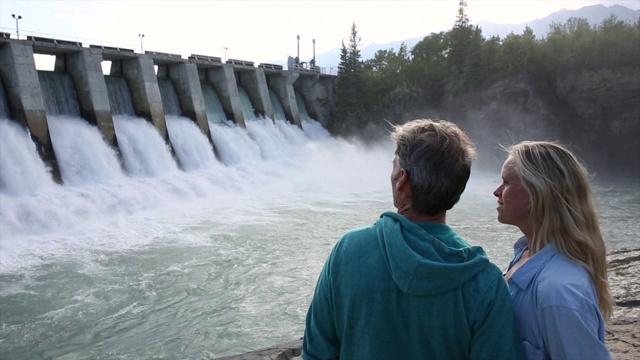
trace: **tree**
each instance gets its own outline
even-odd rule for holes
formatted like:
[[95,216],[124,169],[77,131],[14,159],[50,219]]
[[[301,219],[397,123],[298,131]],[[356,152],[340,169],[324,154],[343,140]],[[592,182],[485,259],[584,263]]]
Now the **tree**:
[[374,107],[388,102],[396,98],[404,96],[410,92],[408,82],[406,78],[407,74],[407,68],[411,62],[406,44],[402,43],[397,53],[393,49],[377,51],[373,58],[364,62],[363,67],[363,76],[366,86],[362,89],[361,93],[365,95],[363,104],[368,107]]
[[469,24],[469,20],[466,13],[467,0],[460,0],[459,4],[459,8],[455,24],[453,28],[449,33],[449,48],[447,56],[448,60],[449,68],[452,77],[457,77],[461,76],[465,65],[466,59],[474,34],[474,27]]
[[425,96],[430,97],[441,92],[442,85],[448,77],[448,70],[447,57],[449,46],[449,40],[448,35],[444,32],[432,33],[416,44],[411,51],[411,62],[408,68],[406,77],[412,86],[419,88]]
[[618,19],[615,15],[611,14],[608,18],[602,21],[596,32],[596,48],[594,52],[596,53],[600,62],[606,66],[630,66],[637,65],[637,61],[640,57],[640,22],[636,22],[634,26]]
[[585,19],[573,18],[564,23],[553,23],[546,38],[538,40],[529,26],[519,35],[511,33],[501,40],[497,35],[485,40],[479,27],[470,25],[465,12],[466,2],[462,0],[455,25],[449,32],[432,33],[409,50],[404,43],[397,52],[392,49],[378,51],[372,59],[362,62],[360,52],[360,38],[353,23],[348,44],[342,43],[336,89],[336,116],[332,117],[332,122],[337,122],[343,130],[359,131],[366,128],[371,118],[378,118],[382,107],[393,109],[419,99],[421,104],[437,105],[447,95],[488,85],[487,80],[495,81],[524,71],[543,94],[552,86],[556,74],[560,72],[585,70],[596,67],[627,66],[637,68],[640,53],[640,21],[630,25],[611,16],[599,26],[591,27]]
[[362,102],[360,91],[362,83],[362,65],[360,49],[360,38],[357,31],[355,23],[353,23],[351,29],[349,42],[346,46],[343,40],[342,44],[336,84],[336,121],[341,121],[352,115],[357,113]]
[[483,66],[482,51],[482,46],[484,42],[484,38],[479,27],[476,26],[469,43],[468,51],[466,55],[464,66],[464,88],[471,88],[480,84],[481,84],[486,77],[486,73]]
[[347,57],[349,65],[350,71],[354,74],[358,74],[362,68],[362,64],[360,47],[361,39],[357,32],[355,23],[352,23],[351,31],[347,51]]
[[485,41],[482,46],[482,58],[483,68],[486,74],[486,79],[494,79],[498,78],[503,71],[504,66],[502,53],[501,40],[499,36],[493,36]]

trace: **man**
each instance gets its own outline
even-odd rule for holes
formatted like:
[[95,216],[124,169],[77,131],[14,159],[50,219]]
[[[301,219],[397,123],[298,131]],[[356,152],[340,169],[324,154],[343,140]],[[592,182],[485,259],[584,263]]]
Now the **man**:
[[515,329],[510,295],[500,270],[488,260],[482,248],[469,245],[446,224],[446,213],[459,199],[468,181],[475,150],[467,135],[451,122],[419,119],[394,128],[392,135],[396,148],[391,175],[392,194],[397,213],[385,211],[373,225],[347,232],[335,245],[321,272],[307,316],[302,355],[305,360],[326,359],[517,359],[524,358],[522,346]]

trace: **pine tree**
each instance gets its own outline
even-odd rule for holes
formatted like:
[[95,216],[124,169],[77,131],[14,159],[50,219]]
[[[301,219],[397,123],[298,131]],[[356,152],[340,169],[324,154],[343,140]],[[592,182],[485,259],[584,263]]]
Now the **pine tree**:
[[340,121],[358,113],[362,101],[360,92],[362,83],[362,72],[363,64],[361,59],[360,46],[361,39],[358,35],[355,23],[352,26],[348,45],[342,42],[341,52],[336,83],[336,95],[337,99],[336,106],[336,120]]
[[486,75],[486,70],[483,65],[482,58],[482,46],[484,42],[484,38],[480,29],[477,25],[470,40],[468,51],[466,55],[464,69],[464,85],[466,89],[479,85],[484,80]]
[[465,67],[466,59],[475,32],[473,26],[469,25],[469,20],[466,12],[467,0],[460,0],[459,4],[459,8],[455,24],[449,35],[449,44],[448,61],[449,69],[453,78],[461,78]]

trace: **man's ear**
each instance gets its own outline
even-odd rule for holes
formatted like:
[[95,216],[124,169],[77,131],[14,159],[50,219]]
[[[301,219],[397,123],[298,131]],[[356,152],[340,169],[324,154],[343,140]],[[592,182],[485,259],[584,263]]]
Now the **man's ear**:
[[395,185],[397,191],[405,191],[410,184],[409,179],[409,173],[403,168],[401,168],[400,171],[398,178]]

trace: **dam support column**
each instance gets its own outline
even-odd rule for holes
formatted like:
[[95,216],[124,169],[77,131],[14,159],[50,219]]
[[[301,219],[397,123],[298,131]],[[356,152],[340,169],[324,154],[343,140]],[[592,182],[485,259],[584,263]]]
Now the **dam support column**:
[[205,104],[197,68],[195,64],[185,62],[180,64],[173,64],[168,66],[168,77],[171,81],[176,91],[183,114],[195,122],[206,136],[212,143],[206,111]]
[[283,72],[274,75],[270,75],[267,80],[270,88],[275,92],[282,104],[287,119],[299,127],[301,127],[301,116],[297,104],[295,90],[293,85],[300,76],[297,72],[288,71],[287,72]]
[[320,76],[318,83],[315,88],[316,90],[316,97],[314,103],[316,107],[315,111],[318,117],[317,119],[322,125],[326,126],[330,120],[331,114],[331,109],[333,109],[335,105],[335,76]]
[[264,69],[260,68],[256,68],[249,71],[244,71],[238,72],[239,83],[244,87],[248,94],[256,111],[274,120],[274,112],[270,97],[266,79]]
[[308,112],[309,112],[309,116],[319,121],[321,124],[326,125],[329,119],[334,97],[333,88],[333,78],[329,76],[325,77],[318,75],[311,76],[303,76],[296,82],[295,87],[302,96]]
[[41,158],[51,170],[54,181],[62,183],[60,172],[52,144],[47,122],[46,109],[35,64],[33,49],[30,45],[22,43],[8,42],[0,45],[0,71],[5,87],[5,92],[10,111],[10,117],[28,128]]
[[106,84],[101,65],[102,59],[102,53],[94,49],[82,49],[81,51],[62,54],[57,57],[56,64],[59,58],[63,58],[65,65],[65,72],[69,74],[74,84],[78,98],[81,117],[87,120],[98,127],[110,145],[117,149],[117,142],[110,103]]
[[209,69],[207,71],[207,82],[211,83],[219,97],[224,109],[232,114],[236,124],[244,128],[246,128],[244,116],[234,73],[232,64],[224,64],[222,67]]
[[147,55],[140,55],[132,59],[123,59],[112,62],[111,71],[111,75],[124,77],[129,86],[136,115],[144,118],[153,124],[167,144],[170,144],[167,130],[164,109],[158,83],[155,72],[153,59]]

